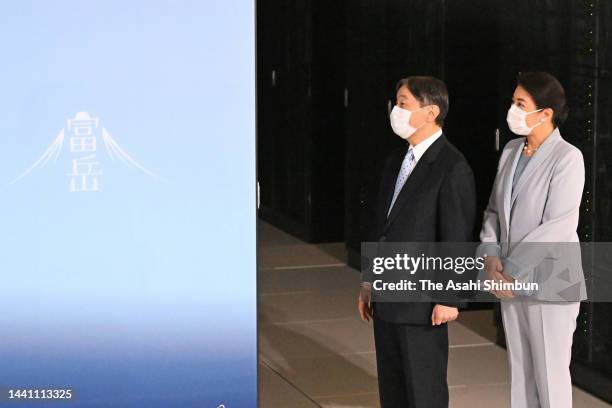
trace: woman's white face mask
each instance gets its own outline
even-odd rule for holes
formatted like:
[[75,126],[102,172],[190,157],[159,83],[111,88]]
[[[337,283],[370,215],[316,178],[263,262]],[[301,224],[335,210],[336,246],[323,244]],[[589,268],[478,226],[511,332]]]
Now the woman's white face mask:
[[543,123],[545,121],[543,119],[538,122],[533,126],[529,127],[526,122],[526,116],[529,114],[541,111],[544,109],[540,109],[529,112],[525,112],[516,105],[512,104],[508,111],[507,116],[507,122],[510,130],[514,133],[518,135],[525,136],[530,134],[533,129]]
[[411,136],[421,127],[426,123],[425,121],[419,126],[415,128],[410,123],[411,116],[413,113],[424,109],[425,107],[420,108],[416,110],[412,111],[401,108],[397,105],[393,107],[393,108],[390,114],[390,118],[391,126],[394,132],[403,139],[407,139]]

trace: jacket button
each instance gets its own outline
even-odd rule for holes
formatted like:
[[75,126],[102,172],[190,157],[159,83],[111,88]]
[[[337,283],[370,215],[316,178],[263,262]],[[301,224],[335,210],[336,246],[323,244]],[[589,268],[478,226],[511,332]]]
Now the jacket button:
[[384,235],[380,237],[379,241],[386,241],[386,236]]

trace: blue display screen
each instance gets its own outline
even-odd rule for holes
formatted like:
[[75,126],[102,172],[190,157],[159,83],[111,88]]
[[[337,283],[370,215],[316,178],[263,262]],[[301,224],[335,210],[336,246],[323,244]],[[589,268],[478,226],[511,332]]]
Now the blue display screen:
[[249,1],[39,1],[3,2],[0,9],[0,230],[0,389],[70,389],[74,398],[64,406],[103,407],[251,407],[256,405],[255,142],[255,100],[254,3]]

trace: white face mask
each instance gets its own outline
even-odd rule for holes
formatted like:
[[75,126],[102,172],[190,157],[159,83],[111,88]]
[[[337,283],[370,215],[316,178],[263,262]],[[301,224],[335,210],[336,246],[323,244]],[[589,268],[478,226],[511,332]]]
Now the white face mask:
[[423,122],[423,124],[416,128],[410,125],[410,120],[412,113],[419,111],[425,108],[425,107],[412,111],[401,108],[397,105],[393,107],[393,108],[390,114],[390,118],[391,126],[394,132],[403,139],[407,139],[411,136],[416,132],[418,128],[422,127],[426,122]]
[[530,134],[533,129],[543,123],[544,120],[541,120],[533,126],[529,127],[526,122],[526,115],[540,111],[544,109],[540,109],[529,112],[525,112],[513,103],[508,111],[507,118],[507,122],[510,129],[514,134],[525,136]]

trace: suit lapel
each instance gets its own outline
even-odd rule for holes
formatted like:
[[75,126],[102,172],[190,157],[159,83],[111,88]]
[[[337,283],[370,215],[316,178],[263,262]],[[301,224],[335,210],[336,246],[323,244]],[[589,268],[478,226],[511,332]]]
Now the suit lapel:
[[[430,167],[435,160],[440,150],[446,142],[444,135],[442,135],[426,151],[416,165],[400,191],[391,211],[384,224],[383,232],[389,227],[402,208],[420,187],[430,174]],[[385,207],[385,215],[388,210],[394,190],[394,182],[391,190],[391,194]],[[396,169],[399,171],[399,167]]]
[[506,231],[508,231],[509,225],[511,205],[512,182],[517,163],[519,159],[523,149],[524,141],[518,144],[514,151],[511,154],[510,160],[507,161],[506,168],[504,169],[503,186],[504,199],[503,202],[503,215],[506,228]]
[[389,168],[390,168],[390,172],[385,180],[385,184],[382,186],[383,188],[385,200],[384,207],[384,218],[385,220],[394,193],[396,180],[398,175],[404,158],[406,153],[407,153],[408,147],[399,151],[402,153],[399,153],[393,158]]
[[[530,177],[534,174],[535,170],[550,156],[557,141],[561,139],[561,137],[557,127],[538,149],[528,162],[513,191],[512,190],[510,208],[514,205],[517,195]],[[512,181],[510,184],[510,190],[512,187]]]

